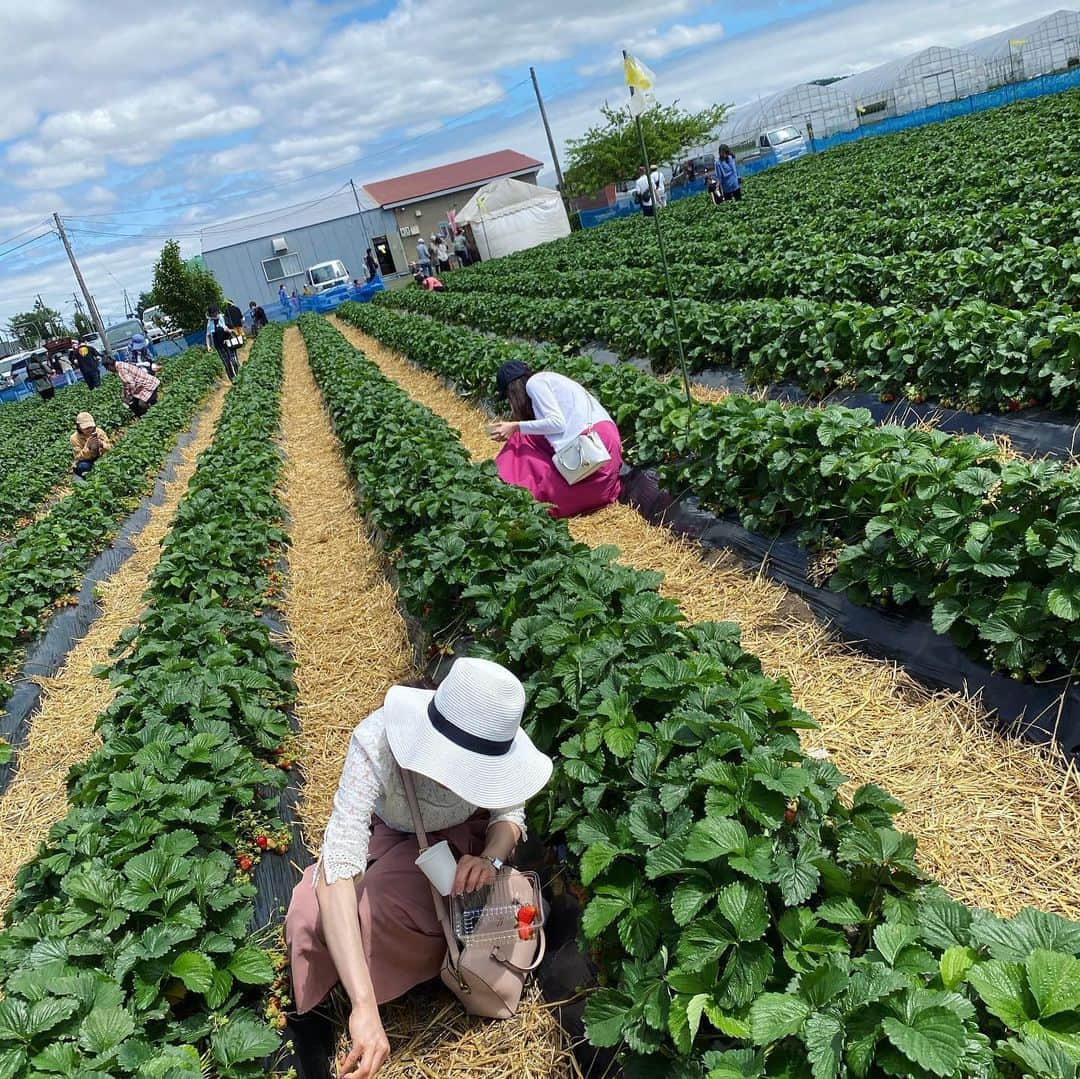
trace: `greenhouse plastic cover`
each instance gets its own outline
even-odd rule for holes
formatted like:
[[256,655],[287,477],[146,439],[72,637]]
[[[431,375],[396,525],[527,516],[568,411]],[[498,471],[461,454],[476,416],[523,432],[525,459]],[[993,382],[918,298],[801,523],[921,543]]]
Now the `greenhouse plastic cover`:
[[473,225],[473,237],[482,259],[494,258],[532,247],[570,234],[570,225],[562,199],[557,191],[509,178],[494,180],[477,191],[456,217],[457,223]]

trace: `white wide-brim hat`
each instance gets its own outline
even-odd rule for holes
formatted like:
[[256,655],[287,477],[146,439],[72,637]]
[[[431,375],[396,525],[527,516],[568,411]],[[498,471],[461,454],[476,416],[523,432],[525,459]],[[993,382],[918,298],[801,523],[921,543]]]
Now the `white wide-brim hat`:
[[438,782],[475,807],[489,809],[506,808],[526,801],[545,787],[553,771],[552,760],[535,747],[520,725],[525,703],[524,687],[509,670],[492,661],[469,657],[459,658],[435,692],[398,686],[389,690],[384,705],[385,730],[392,752],[400,765]]

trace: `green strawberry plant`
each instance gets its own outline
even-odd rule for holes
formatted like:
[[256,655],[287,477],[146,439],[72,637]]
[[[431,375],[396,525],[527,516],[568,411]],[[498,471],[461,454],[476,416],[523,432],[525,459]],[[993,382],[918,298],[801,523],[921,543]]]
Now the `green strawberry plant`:
[[[1071,981],[1080,953],[1080,926],[1032,909],[1006,920],[956,904],[924,879],[915,861],[915,841],[893,826],[900,803],[872,784],[840,798],[843,777],[831,763],[802,755],[797,731],[815,723],[794,705],[786,682],[765,677],[730,624],[689,625],[676,606],[656,593],[660,575],[620,566],[613,551],[579,545],[522,490],[501,484],[491,463],[474,464],[446,422],[412,400],[317,315],[299,319],[313,368],[358,487],[360,510],[383,538],[402,602],[439,648],[459,643],[509,665],[526,682],[528,732],[557,762],[552,781],[530,808],[534,826],[551,845],[566,844],[571,869],[589,896],[580,926],[602,982],[586,1004],[586,1027],[592,1044],[619,1047],[627,1075],[704,1079],[764,1076],[1058,1077],[1075,1076],[1080,1057],[1080,994]],[[505,347],[487,338],[476,353],[458,350],[448,362],[497,362]],[[376,311],[363,326],[423,333],[422,325]]]
[[[0,651],[3,673],[12,673],[27,643],[39,632],[52,610],[78,589],[84,570],[94,556],[104,549],[118,530],[121,521],[153,483],[178,435],[187,428],[220,374],[220,361],[199,350],[189,350],[170,365],[170,378],[157,404],[142,418],[127,429],[112,450],[102,457],[85,482],[78,485],[38,520],[19,529],[0,551]],[[101,393],[113,380],[109,378],[95,394]],[[67,445],[65,460],[70,464],[71,452]]]
[[689,416],[681,390],[627,365],[597,365],[587,359],[447,326],[435,320],[390,312],[376,305],[349,305],[341,314],[384,342],[453,381],[460,390],[492,404],[496,369],[506,358],[527,356],[535,368],[557,369],[589,387],[609,409],[623,433],[625,458],[636,465],[655,467],[666,490],[693,492],[714,511],[737,513],[745,528],[772,535],[790,530],[809,548],[835,556],[831,586],[858,603],[927,612],[937,632],[949,634],[959,645],[1019,678],[1074,671],[1080,654],[1080,482],[1074,469],[1054,462],[1008,457],[993,442],[873,422],[866,411],[836,406],[805,408],[734,395],[718,403],[698,404]]
[[[274,755],[289,733],[286,709],[293,696],[292,663],[272,642],[260,615],[270,589],[270,572],[286,539],[275,489],[282,461],[268,433],[277,421],[282,367],[280,327],[265,329],[229,393],[211,447],[202,455],[151,577],[147,610],[120,643],[110,675],[117,695],[99,721],[102,746],[68,775],[68,811],[20,874],[0,938],[0,1076],[186,1077],[208,1074],[236,1079],[266,1075],[264,1059],[279,1046],[279,1035],[254,1009],[276,974],[269,954],[252,930],[254,886],[238,850],[245,848],[251,821],[272,822],[285,776]],[[137,431],[178,392],[177,385],[140,423]]]

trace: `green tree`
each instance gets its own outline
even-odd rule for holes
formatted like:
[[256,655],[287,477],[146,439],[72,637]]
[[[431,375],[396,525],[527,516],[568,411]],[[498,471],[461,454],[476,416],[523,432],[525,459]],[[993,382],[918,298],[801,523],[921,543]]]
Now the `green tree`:
[[90,318],[81,311],[76,310],[73,319],[76,334],[80,336],[94,332],[94,328]]
[[139,295],[135,307],[136,316],[142,318],[144,311],[149,307],[154,306],[152,291],[142,291]]
[[17,339],[23,348],[31,348],[46,340],[63,335],[68,331],[60,313],[38,300],[31,311],[16,314],[9,319],[8,332]]
[[160,305],[174,326],[186,333],[197,329],[205,323],[206,308],[213,305],[221,306],[224,296],[214,276],[204,268],[183,261],[178,242],[170,239],[165,244],[155,265],[153,285],[148,299],[154,304]]
[[[565,173],[566,193],[571,196],[585,196],[595,194],[608,184],[635,178],[642,163],[640,145],[635,122],[627,107],[613,108],[606,103],[600,109],[604,121],[588,129],[582,137],[568,141],[568,167]],[[726,116],[728,106],[714,105],[695,113],[680,109],[678,102],[649,109],[640,119],[650,161],[655,165],[674,165],[686,149],[706,143]]]

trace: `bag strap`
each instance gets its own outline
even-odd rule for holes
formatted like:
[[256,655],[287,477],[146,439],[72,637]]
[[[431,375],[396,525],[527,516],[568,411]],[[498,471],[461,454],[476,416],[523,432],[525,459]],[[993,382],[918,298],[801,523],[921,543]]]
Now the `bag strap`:
[[[412,772],[398,765],[420,852],[426,851],[430,845],[424,827],[415,789]],[[431,891],[437,917],[446,939],[448,953],[452,966],[457,969],[461,950],[449,921],[446,901],[432,885]]]

